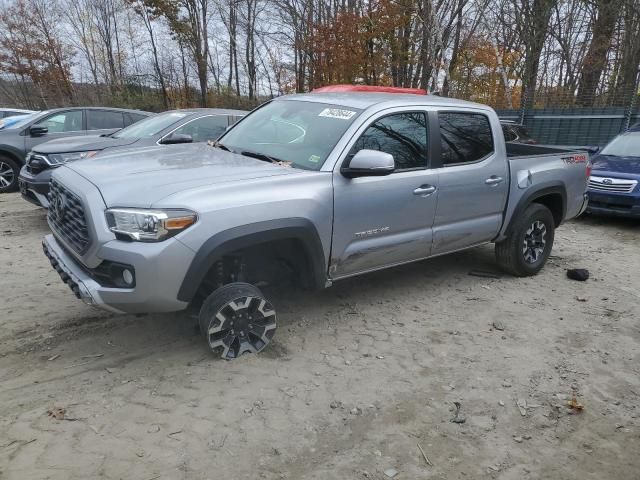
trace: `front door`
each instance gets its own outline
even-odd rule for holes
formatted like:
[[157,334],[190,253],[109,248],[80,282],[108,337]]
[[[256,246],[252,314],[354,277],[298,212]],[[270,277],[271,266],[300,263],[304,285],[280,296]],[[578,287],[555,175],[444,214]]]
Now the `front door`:
[[498,130],[492,127],[488,116],[478,112],[448,112],[440,111],[438,116],[441,144],[440,168],[437,168],[439,179],[438,204],[433,229],[433,254],[440,254],[491,241],[501,229],[508,186],[508,176],[506,154],[502,149],[497,149],[498,141],[492,133]]
[[28,152],[35,146],[41,143],[60,138],[72,136],[85,135],[86,132],[84,128],[83,113],[83,109],[74,109],[76,110],[63,111],[54,113],[35,123],[30,126],[42,126],[48,128],[48,132],[42,135],[31,136],[27,130],[25,138],[25,151]]
[[402,112],[379,115],[362,128],[346,158],[347,163],[360,149],[379,150],[393,155],[395,163],[395,173],[380,177],[363,177],[348,179],[340,174],[341,161],[334,169],[334,232],[330,269],[330,276],[335,279],[427,257],[430,253],[431,241],[431,229],[435,213],[438,183],[438,174],[428,168],[427,112],[413,112]]

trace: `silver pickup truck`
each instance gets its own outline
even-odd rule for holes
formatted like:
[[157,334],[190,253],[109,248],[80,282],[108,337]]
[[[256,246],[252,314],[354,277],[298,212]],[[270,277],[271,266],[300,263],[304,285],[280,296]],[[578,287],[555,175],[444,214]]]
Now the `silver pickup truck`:
[[197,307],[200,328],[211,349],[227,359],[262,350],[270,341],[276,329],[276,310],[259,288],[285,280],[299,286],[322,288],[344,278],[494,242],[498,265],[515,276],[534,275],[543,267],[552,249],[555,227],[585,210],[589,160],[585,153],[505,144],[498,116],[487,106],[428,95],[365,93],[313,93],[280,97],[259,107],[212,144],[157,146],[117,152],[59,167],[52,177],[48,222],[53,233],[44,237],[43,248],[52,265],[76,295],[87,303],[118,312],[168,312]]

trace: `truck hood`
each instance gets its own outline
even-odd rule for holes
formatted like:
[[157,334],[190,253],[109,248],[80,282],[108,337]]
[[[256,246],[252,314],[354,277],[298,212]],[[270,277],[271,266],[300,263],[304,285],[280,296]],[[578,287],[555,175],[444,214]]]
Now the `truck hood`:
[[620,178],[625,178],[638,179],[640,176],[640,157],[634,156],[627,156],[597,155],[592,160],[593,167],[592,170],[592,174],[598,176],[608,176]]
[[95,185],[100,191],[107,207],[149,207],[167,196],[190,189],[222,183],[239,182],[257,178],[298,173],[302,171],[227,152],[210,146],[205,143],[179,145],[161,146],[120,150],[90,159],[67,163],[60,169],[69,168],[79,174]]
[[85,135],[79,136],[66,137],[53,140],[38,145],[33,148],[34,153],[47,154],[88,151],[97,150],[102,150],[111,147],[132,145],[140,139],[102,137],[95,135]]

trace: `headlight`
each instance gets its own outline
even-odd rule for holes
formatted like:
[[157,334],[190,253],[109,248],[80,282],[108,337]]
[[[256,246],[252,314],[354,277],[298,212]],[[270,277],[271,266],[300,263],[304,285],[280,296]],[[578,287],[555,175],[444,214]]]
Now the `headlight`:
[[106,210],[106,219],[111,231],[119,235],[125,236],[132,240],[147,242],[158,242],[176,235],[196,222],[198,216],[193,212],[188,210],[176,209],[159,210],[115,208]]
[[48,155],[48,161],[51,166],[55,166],[63,164],[70,161],[82,160],[85,159],[90,158],[96,155],[99,151],[85,151],[83,152],[72,152],[68,153],[52,154]]

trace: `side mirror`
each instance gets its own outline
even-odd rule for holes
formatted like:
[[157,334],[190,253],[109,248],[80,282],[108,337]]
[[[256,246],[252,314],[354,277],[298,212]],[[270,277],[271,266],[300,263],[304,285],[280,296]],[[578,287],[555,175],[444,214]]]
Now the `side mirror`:
[[29,134],[34,137],[41,136],[42,136],[48,133],[48,127],[39,125],[34,125],[29,128]]
[[594,155],[598,153],[599,153],[602,148],[603,147],[597,146],[591,146],[587,147],[587,150],[590,155]]
[[161,141],[161,144],[169,145],[170,144],[175,144],[192,143],[193,139],[191,135],[185,134],[174,134],[176,133],[170,135]]
[[395,169],[394,159],[392,155],[384,152],[373,150],[364,149],[357,152],[352,158],[348,165],[341,168],[342,175],[348,178],[352,178],[364,176],[383,176],[391,174]]

